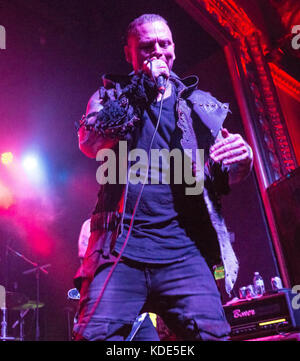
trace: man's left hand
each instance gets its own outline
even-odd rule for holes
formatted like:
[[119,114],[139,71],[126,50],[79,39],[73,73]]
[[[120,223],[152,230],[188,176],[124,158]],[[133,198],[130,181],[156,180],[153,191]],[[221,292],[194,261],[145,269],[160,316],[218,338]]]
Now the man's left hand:
[[221,139],[217,140],[215,144],[210,148],[210,156],[214,161],[221,162],[225,165],[231,165],[235,164],[244,165],[251,165],[253,156],[251,149],[245,141],[240,134],[235,134],[229,133],[227,129],[223,128],[221,131],[222,137]]

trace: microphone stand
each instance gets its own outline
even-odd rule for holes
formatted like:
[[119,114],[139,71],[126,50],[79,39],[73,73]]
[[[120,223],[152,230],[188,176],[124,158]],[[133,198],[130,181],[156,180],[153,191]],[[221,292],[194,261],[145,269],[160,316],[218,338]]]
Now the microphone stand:
[[39,341],[40,337],[39,314],[39,310],[40,292],[40,272],[43,272],[44,274],[48,274],[48,271],[44,268],[48,268],[52,265],[48,264],[40,266],[36,263],[32,261],[20,253],[11,248],[11,247],[7,246],[8,249],[16,255],[24,260],[33,266],[33,268],[23,272],[24,276],[25,275],[35,272],[36,282],[36,323],[35,332],[36,330],[35,339],[37,341]]

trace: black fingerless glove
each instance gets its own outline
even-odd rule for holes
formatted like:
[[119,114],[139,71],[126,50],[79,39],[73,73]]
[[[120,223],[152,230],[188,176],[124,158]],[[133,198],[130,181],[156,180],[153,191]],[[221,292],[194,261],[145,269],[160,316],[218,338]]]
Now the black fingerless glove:
[[[92,113],[82,118],[77,129],[84,125],[87,130],[94,130],[103,136],[106,137],[125,139],[128,133],[132,132],[136,124],[141,118],[145,107],[151,103],[157,96],[157,89],[155,83],[148,76],[141,72],[132,77],[130,83],[121,89],[120,84],[116,83],[114,88],[107,89],[102,86],[99,90],[99,97],[102,101],[103,108],[97,113]],[[96,115],[96,120],[90,125],[88,121],[88,118]]]

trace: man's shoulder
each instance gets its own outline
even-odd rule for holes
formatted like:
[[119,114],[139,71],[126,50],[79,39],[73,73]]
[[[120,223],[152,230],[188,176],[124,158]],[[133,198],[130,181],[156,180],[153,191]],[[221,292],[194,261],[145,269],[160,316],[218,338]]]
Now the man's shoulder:
[[198,108],[199,108],[206,112],[213,112],[218,110],[225,114],[229,112],[231,112],[229,108],[229,103],[226,102],[226,103],[219,100],[209,92],[198,89],[196,89],[189,95],[188,99],[192,104]]
[[185,98],[187,99],[191,102],[195,104],[211,104],[209,105],[215,104],[221,107],[224,104],[220,101],[208,91],[203,90],[198,88],[199,83],[199,79],[197,75],[190,75],[184,78],[179,78],[177,74],[172,72],[171,71],[171,75],[175,82],[176,82],[184,86],[185,90],[183,93]]
[[219,105],[222,104],[217,98],[213,96],[210,92],[199,89],[195,89],[189,96],[188,99],[193,103],[204,103],[202,104],[209,102],[215,103]]
[[116,84],[119,84],[122,88],[130,83],[133,76],[133,73],[127,75],[121,74],[116,74],[106,73],[101,76],[101,79],[104,87],[107,89],[116,87]]
[[124,87],[129,84],[131,80],[131,76],[130,75],[108,74],[103,74],[101,77],[102,83],[98,89],[90,96],[87,107],[87,113],[97,112],[102,109],[102,104],[101,106],[102,99],[106,97],[105,96],[106,92],[109,91],[113,92],[113,90],[117,88],[120,89]]

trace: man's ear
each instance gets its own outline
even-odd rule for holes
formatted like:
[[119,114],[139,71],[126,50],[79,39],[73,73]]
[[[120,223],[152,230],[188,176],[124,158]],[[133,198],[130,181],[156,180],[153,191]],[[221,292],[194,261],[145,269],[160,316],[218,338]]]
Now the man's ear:
[[132,62],[131,52],[129,47],[130,46],[126,45],[124,47],[125,58],[127,62],[131,64]]
[[175,50],[175,44],[174,41],[172,45],[173,47],[173,63],[175,59],[176,59]]

